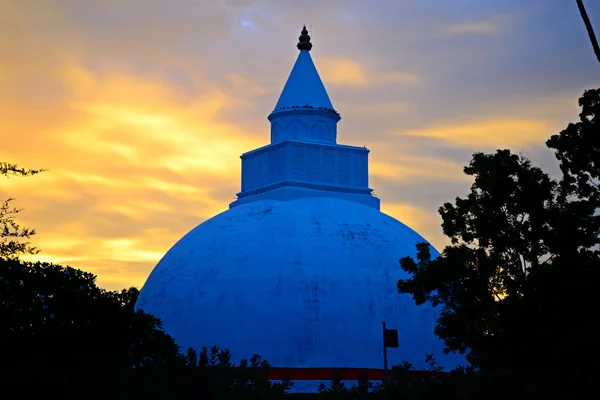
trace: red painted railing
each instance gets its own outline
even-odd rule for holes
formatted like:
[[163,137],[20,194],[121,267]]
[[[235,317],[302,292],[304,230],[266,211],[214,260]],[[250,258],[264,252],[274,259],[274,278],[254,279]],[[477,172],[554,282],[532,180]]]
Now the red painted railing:
[[[299,380],[316,380],[329,381],[338,375],[341,380],[358,380],[361,375],[366,375],[369,380],[382,380],[386,373],[383,369],[340,368],[298,368],[270,367],[268,374],[269,380],[281,380],[288,376],[292,381]],[[449,375],[449,373],[444,372],[414,371],[416,370],[408,371],[408,377],[415,379],[437,375],[440,376]],[[387,371],[388,377],[391,371]]]

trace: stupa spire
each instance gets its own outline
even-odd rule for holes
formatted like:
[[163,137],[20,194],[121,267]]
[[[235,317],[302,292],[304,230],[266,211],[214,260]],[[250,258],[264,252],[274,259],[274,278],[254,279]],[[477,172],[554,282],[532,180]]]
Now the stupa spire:
[[312,48],[312,44],[309,39],[311,39],[309,35],[305,25],[304,25],[299,38],[299,42],[296,47],[300,50],[305,50],[310,51]]
[[337,125],[341,116],[334,110],[328,95],[310,55],[312,47],[306,26],[301,31],[298,44],[299,54],[273,112],[267,117],[271,123],[271,143],[263,147],[242,154],[242,190],[237,195],[238,199],[229,206],[233,207],[263,199],[290,200],[309,197],[334,197],[354,201],[379,209],[379,199],[371,195],[372,191],[368,185],[368,149],[364,148],[337,144]]
[[[288,78],[274,110],[267,118],[271,121],[272,129],[271,142],[275,143],[288,139],[336,143],[336,126],[340,118],[339,114],[335,111],[310,54],[312,47],[311,39],[305,26],[303,26],[297,47],[300,51],[297,59]],[[318,126],[314,126],[318,121]]]

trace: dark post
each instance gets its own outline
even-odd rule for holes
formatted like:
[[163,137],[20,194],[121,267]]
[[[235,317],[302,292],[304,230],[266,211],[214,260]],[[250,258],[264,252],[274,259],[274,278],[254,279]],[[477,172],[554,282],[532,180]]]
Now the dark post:
[[579,10],[585,26],[593,48],[595,55],[600,63],[600,46],[596,37],[593,27],[586,10],[584,5],[583,0],[576,0],[577,5]]
[[384,365],[384,371],[388,371],[387,352],[386,333],[386,322],[384,321],[382,322],[383,330],[383,345]]

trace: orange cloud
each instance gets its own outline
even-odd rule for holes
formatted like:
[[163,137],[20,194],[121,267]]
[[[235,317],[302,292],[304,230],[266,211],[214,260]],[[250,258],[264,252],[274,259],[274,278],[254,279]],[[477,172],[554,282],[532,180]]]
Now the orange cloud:
[[330,58],[324,57],[316,62],[318,68],[321,76],[327,85],[344,87],[351,86],[357,86],[361,87],[377,85],[411,85],[419,83],[419,78],[414,74],[398,71],[390,73],[384,73],[368,70],[357,61],[351,58],[337,57]]
[[441,222],[441,217],[433,210],[424,210],[423,208],[408,204],[398,203],[382,203],[381,207],[381,211],[397,219],[419,233],[439,251],[441,252],[445,246],[449,244],[449,239],[443,235],[440,228]]
[[[27,209],[22,215],[22,222],[39,230],[34,242],[44,251],[37,259],[58,262],[68,262],[97,274],[101,285],[140,286],[150,269],[180,236],[201,221],[225,209],[230,199],[217,192],[220,187],[229,189],[232,198],[237,189],[240,170],[239,154],[264,143],[231,124],[217,121],[220,110],[225,106],[235,106],[237,100],[216,89],[187,98],[157,79],[148,79],[121,72],[99,76],[78,65],[66,64],[51,78],[61,86],[70,88],[69,95],[52,103],[52,123],[47,123],[48,111],[31,109],[25,101],[11,104],[10,118],[4,118],[0,129],[6,145],[0,149],[0,159],[18,162],[26,167],[42,167],[50,170],[36,177],[4,181],[1,195],[18,197],[17,204]],[[24,132],[24,140],[7,140],[12,132]]]
[[[374,190],[387,193],[381,208],[414,228],[439,247],[443,241],[435,209],[423,206],[418,196],[424,187],[448,182],[447,200],[461,194],[464,182],[462,167],[468,160],[455,164],[403,145],[400,134],[432,138],[441,143],[478,150],[480,146],[504,147],[539,144],[560,126],[545,123],[549,116],[572,105],[567,114],[576,117],[579,86],[549,102],[530,97],[503,108],[494,103],[487,115],[468,121],[438,119],[430,98],[440,92],[441,98],[451,98],[453,85],[426,87],[441,69],[452,78],[452,65],[407,63],[414,72],[398,70],[399,59],[388,53],[375,53],[372,37],[389,38],[392,30],[406,43],[419,44],[401,48],[430,50],[421,45],[422,29],[413,37],[394,19],[391,25],[374,26],[368,32],[347,30],[347,24],[331,22],[340,15],[362,15],[364,3],[322,2],[312,5],[270,1],[233,2],[134,0],[83,2],[79,0],[5,0],[2,4],[3,23],[0,29],[0,159],[29,168],[48,168],[46,173],[26,178],[0,181],[0,198],[17,197],[15,205],[24,208],[20,222],[39,231],[32,242],[44,251],[34,258],[67,264],[98,274],[99,285],[109,288],[141,286],[157,261],[185,233],[204,220],[226,209],[240,187],[240,154],[267,143],[269,136],[268,116],[294,60],[293,48],[298,32],[286,33],[285,43],[272,33],[291,28],[290,22],[319,16],[314,25],[322,27],[316,37],[315,62],[327,87],[353,88],[347,99],[333,100],[336,106],[348,100],[348,106],[340,109],[349,139],[354,126],[361,126],[355,140],[371,149],[371,175],[378,179]],[[475,24],[469,23],[449,27],[447,33],[496,33],[505,20],[487,19]],[[238,30],[241,15],[254,7],[257,30]],[[396,186],[416,194],[412,205],[394,198]],[[350,41],[349,56],[328,56]],[[398,52],[403,59],[417,60],[423,55],[412,49],[410,54]],[[410,94],[417,88],[432,92],[419,100]],[[434,109],[426,119],[417,111]],[[381,12],[391,14],[392,3]],[[270,18],[276,3],[277,18]],[[403,129],[405,121],[415,129]]]
[[363,86],[367,83],[368,78],[366,73],[358,62],[352,59],[346,58],[322,58],[315,62],[322,78],[326,83],[327,85],[336,86]]
[[519,146],[543,143],[544,139],[548,137],[553,130],[553,124],[542,120],[492,117],[490,118],[461,123],[438,125],[398,133],[402,135],[436,138],[457,146],[471,147],[476,146],[496,147]]
[[370,175],[385,180],[396,182],[410,182],[439,179],[446,181],[459,180],[463,178],[461,174],[463,167],[461,164],[449,162],[441,159],[411,156],[407,154],[403,154],[401,158],[397,159],[394,163],[377,161],[383,157],[373,156],[370,162],[369,167]]
[[509,30],[521,17],[517,14],[499,13],[487,16],[482,19],[458,22],[445,25],[443,31],[449,35],[498,35]]

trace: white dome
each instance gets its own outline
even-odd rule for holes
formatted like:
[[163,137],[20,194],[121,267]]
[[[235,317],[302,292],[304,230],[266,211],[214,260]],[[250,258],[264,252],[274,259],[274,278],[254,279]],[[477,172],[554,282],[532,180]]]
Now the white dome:
[[318,197],[290,201],[262,200],[234,207],[200,224],[172,247],[151,273],[140,294],[136,307],[162,319],[164,328],[184,348],[216,345],[230,350],[235,361],[258,353],[276,367],[328,367],[383,368],[382,321],[391,329],[399,329],[399,348],[388,349],[389,366],[408,360],[418,369],[424,368],[425,353],[433,353],[442,365],[453,368],[460,360],[458,356],[443,356],[443,343],[432,334],[437,313],[430,305],[416,306],[410,296],[397,294],[396,282],[406,276],[397,262],[401,257],[414,256],[416,243],[425,241],[421,236],[400,222],[374,208],[346,200]]

